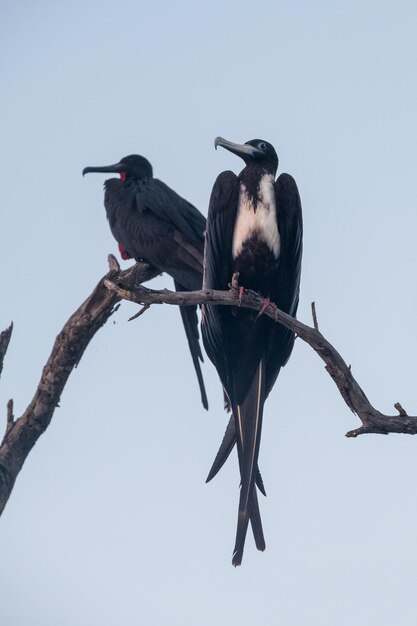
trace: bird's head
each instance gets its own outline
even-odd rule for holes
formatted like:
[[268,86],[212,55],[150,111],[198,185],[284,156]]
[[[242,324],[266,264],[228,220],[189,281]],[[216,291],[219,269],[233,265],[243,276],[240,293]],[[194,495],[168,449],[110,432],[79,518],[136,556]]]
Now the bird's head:
[[242,158],[247,166],[254,164],[255,165],[259,165],[275,175],[278,167],[278,157],[273,145],[263,139],[254,139],[242,144],[233,143],[221,137],[217,137],[214,142],[215,147],[220,146]]
[[87,167],[83,169],[83,176],[88,173],[118,173],[123,182],[133,179],[143,180],[145,179],[152,178],[153,174],[152,167],[147,159],[139,155],[130,155],[121,159],[118,163],[107,166]]

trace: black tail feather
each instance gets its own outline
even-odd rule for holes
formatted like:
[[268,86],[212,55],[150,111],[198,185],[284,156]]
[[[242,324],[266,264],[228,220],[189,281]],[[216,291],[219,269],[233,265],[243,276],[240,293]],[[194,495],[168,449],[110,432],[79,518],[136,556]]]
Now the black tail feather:
[[226,461],[230,454],[236,442],[236,433],[235,428],[234,417],[232,416],[229,421],[222,441],[213,463],[206,480],[206,484],[213,479],[220,470]]
[[[200,389],[202,403],[205,409],[208,410],[208,401],[201,369],[200,361],[204,361],[199,341],[197,306],[189,306],[183,307],[179,306],[180,311],[189,346]],[[174,280],[176,291],[182,291],[186,290],[181,284]]]
[[[235,428],[234,417],[232,416],[229,422],[220,447],[206,481],[207,484],[218,472],[226,461],[236,442],[236,432]],[[250,518],[255,542],[258,549],[262,551],[265,549],[265,543],[260,515],[256,490],[254,488],[252,498],[252,505]],[[261,492],[266,496],[262,478],[257,466],[256,477],[256,483],[261,485]]]
[[[230,454],[236,442],[236,432],[233,414],[229,421],[222,441],[211,468],[205,482],[208,483],[214,478],[223,466]],[[257,464],[256,471],[255,482],[260,492],[266,497],[266,492],[262,477],[258,466]]]
[[[265,398],[264,371],[264,365],[261,361],[243,402],[239,405],[233,405],[233,411],[235,418],[237,442],[241,474],[241,486],[237,530],[232,562],[235,566],[241,564],[243,556],[244,547],[249,520],[256,511],[259,515],[259,511],[254,500],[256,467],[258,458],[262,426],[263,406]],[[260,522],[260,515],[256,521]]]
[[264,551],[266,547],[263,531],[262,523],[260,514],[258,501],[256,488],[253,488],[252,496],[251,509],[250,519],[254,538],[257,549],[261,551]]

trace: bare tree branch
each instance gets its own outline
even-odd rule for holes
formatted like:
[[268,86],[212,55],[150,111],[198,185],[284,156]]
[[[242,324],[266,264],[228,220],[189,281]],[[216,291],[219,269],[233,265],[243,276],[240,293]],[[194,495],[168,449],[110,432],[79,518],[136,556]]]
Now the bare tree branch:
[[[7,406],[7,427],[0,449],[0,515],[3,510],[11,493],[17,476],[30,451],[49,424],[69,376],[80,360],[91,339],[117,308],[120,300],[125,299],[139,304],[143,307],[132,319],[147,311],[152,304],[191,305],[211,305],[240,306],[260,311],[264,303],[263,298],[254,292],[239,289],[237,275],[232,276],[230,291],[205,290],[192,292],[174,292],[167,290],[158,291],[149,289],[140,284],[158,275],[159,271],[145,263],[139,263],[122,273],[115,257],[109,256],[110,271],[98,284],[92,293],[69,319],[56,339],[50,356],[45,366],[33,399],[22,416],[14,420],[12,399]],[[390,416],[382,414],[372,406],[341,356],[318,330],[317,315],[313,306],[314,329],[305,325],[279,310],[274,304],[270,304],[263,313],[292,330],[318,353],[348,406],[362,420],[362,426],[347,433],[348,438],[365,433],[387,434],[391,432],[411,434],[417,434],[417,418],[409,415],[398,402],[395,407],[400,415]],[[12,330],[11,326],[0,334],[0,372]]]
[[7,414],[7,429],[0,447],[0,514],[2,513],[12,490],[17,476],[27,456],[41,434],[45,431],[49,424],[69,376],[80,360],[91,339],[104,324],[117,308],[120,297],[106,288],[103,282],[119,276],[130,287],[159,275],[159,271],[145,263],[139,263],[122,273],[116,260],[112,255],[109,259],[111,270],[98,284],[92,293],[69,319],[56,339],[50,356],[43,370],[40,381],[33,398],[23,415],[14,421],[13,414],[13,403],[9,400]]
[[0,333],[0,376],[2,372],[4,357],[5,357],[13,330],[13,323],[11,323],[9,327]]
[[[270,304],[264,313],[293,331],[303,340],[311,346],[325,363],[326,369],[337,386],[344,400],[348,406],[362,421],[362,426],[345,434],[349,437],[355,437],[361,434],[370,433],[383,434],[394,433],[417,434],[417,417],[407,415],[399,403],[395,403],[395,408],[399,411],[399,415],[389,416],[383,414],[371,405],[364,392],[353,376],[350,368],[337,351],[325,338],[319,331],[315,306],[312,307],[314,328],[310,327],[291,317],[278,309],[274,304]],[[240,306],[256,310],[261,310],[263,303],[263,299],[259,294],[245,289],[241,298],[238,289],[235,275],[231,283],[233,287],[227,292],[211,290],[207,290],[191,292],[173,292],[165,289],[160,291],[151,290],[141,286],[133,290],[126,286],[121,279],[114,282],[110,279],[105,279],[104,283],[113,293],[123,299],[132,301],[147,307],[153,304],[190,305],[198,304]]]

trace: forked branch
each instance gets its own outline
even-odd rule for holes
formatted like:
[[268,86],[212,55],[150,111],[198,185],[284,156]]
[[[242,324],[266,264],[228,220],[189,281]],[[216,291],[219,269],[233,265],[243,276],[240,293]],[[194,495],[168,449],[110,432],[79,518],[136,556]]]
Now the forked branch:
[[[8,402],[6,430],[0,449],[0,515],[3,510],[11,493],[17,476],[30,451],[42,433],[47,429],[69,376],[80,360],[91,339],[117,308],[122,298],[142,305],[141,313],[145,312],[152,304],[241,306],[260,311],[264,301],[259,294],[246,290],[240,299],[237,276],[233,277],[230,291],[205,290],[192,292],[174,292],[167,290],[158,291],[149,289],[140,284],[156,276],[159,271],[145,263],[139,263],[128,270],[121,271],[114,257],[110,256],[110,271],[98,284],[92,293],[68,320],[56,339],[50,356],[44,368],[33,399],[21,417],[15,419],[13,413],[13,401]],[[347,433],[348,438],[365,433],[387,434],[391,432],[417,434],[417,418],[409,415],[398,402],[395,406],[399,414],[395,416],[384,415],[372,406],[341,356],[318,330],[317,317],[314,317],[314,328],[307,326],[279,310],[274,304],[270,304],[263,313],[292,330],[318,353],[348,406],[362,420],[362,426]],[[0,334],[0,373],[12,330],[11,326]]]
[[[56,339],[50,356],[43,370],[40,381],[31,402],[21,417],[14,419],[13,412],[13,404],[10,400],[7,407],[7,422],[6,431],[0,447],[0,514],[2,513],[12,490],[17,476],[30,451],[49,424],[69,376],[80,360],[91,339],[118,307],[119,297],[104,286],[104,280],[119,277],[130,287],[155,277],[159,271],[145,263],[140,263],[125,271],[121,272],[116,259],[109,256],[110,271],[98,284],[86,301],[79,307],[66,323]],[[11,328],[3,333],[9,333],[7,343],[10,338]]]
[[[344,400],[348,406],[361,420],[362,426],[345,434],[349,437],[355,437],[361,434],[370,433],[385,434],[392,433],[417,434],[417,417],[408,415],[398,402],[394,406],[400,414],[391,416],[383,414],[372,406],[362,389],[352,374],[351,370],[338,352],[325,338],[318,329],[316,312],[314,304],[312,310],[314,327],[309,327],[278,309],[274,304],[270,304],[264,313],[270,317],[293,331],[303,340],[311,346],[325,363],[326,369],[337,386]],[[210,305],[239,306],[257,310],[261,309],[264,301],[260,294],[244,289],[243,298],[239,299],[236,276],[232,280],[232,288],[228,291],[205,290],[192,292],[173,292],[165,289],[158,291],[148,289],[142,286],[132,290],[124,284],[122,279],[115,282],[111,280],[105,280],[105,285],[116,295],[123,299],[129,300],[147,307],[153,304],[190,305],[203,304]]]

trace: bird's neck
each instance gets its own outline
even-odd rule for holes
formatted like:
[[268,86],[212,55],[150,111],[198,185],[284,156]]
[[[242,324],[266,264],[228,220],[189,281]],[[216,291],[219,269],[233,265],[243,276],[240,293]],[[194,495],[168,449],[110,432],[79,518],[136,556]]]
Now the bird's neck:
[[262,181],[267,181],[273,184],[274,182],[274,172],[264,165],[259,165],[251,164],[243,169],[239,176],[240,186],[242,189],[242,185],[246,189],[246,193],[253,203],[255,212],[259,199],[260,201],[260,189]]

